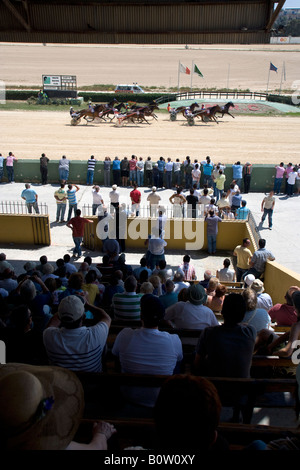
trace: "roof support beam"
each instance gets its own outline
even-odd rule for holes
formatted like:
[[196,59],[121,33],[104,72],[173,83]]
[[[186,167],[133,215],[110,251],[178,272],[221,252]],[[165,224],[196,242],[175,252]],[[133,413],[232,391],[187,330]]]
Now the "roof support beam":
[[[26,30],[27,32],[31,32],[31,27],[29,21],[26,21],[23,17],[13,5],[10,1],[11,0],[2,0],[2,1],[4,4],[10,11],[14,16],[22,25]],[[27,19],[28,17],[28,9],[27,0],[24,2],[23,0],[23,5],[25,5],[25,9],[27,13]]]
[[279,0],[279,1],[276,8],[271,17],[269,21],[266,26],[266,31],[269,32],[273,25],[278,15],[285,3],[285,0]]

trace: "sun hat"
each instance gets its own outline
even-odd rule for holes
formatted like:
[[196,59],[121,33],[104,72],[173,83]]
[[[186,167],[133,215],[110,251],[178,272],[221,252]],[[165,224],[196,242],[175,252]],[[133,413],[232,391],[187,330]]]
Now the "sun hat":
[[264,284],[261,280],[257,279],[255,279],[251,285],[251,288],[258,294],[263,293],[264,291]]
[[152,189],[153,193],[154,192],[157,190],[156,186],[153,186]]
[[117,189],[117,185],[115,183],[113,186],[112,184],[112,189],[115,190]]
[[207,295],[204,288],[201,284],[197,283],[193,283],[188,289],[188,298],[189,302],[195,305],[198,305],[205,304],[207,297]]
[[61,300],[58,309],[58,316],[61,321],[65,323],[70,323],[74,322],[78,320],[83,316],[84,312],[84,304],[82,299],[75,295],[69,295]]
[[245,276],[244,280],[247,285],[248,286],[250,287],[255,279],[255,276],[252,274],[247,274],[249,275]]
[[64,450],[73,439],[83,415],[84,405],[84,395],[81,383],[73,372],[64,368],[48,366],[37,366],[15,363],[0,365],[0,448],[7,450]]

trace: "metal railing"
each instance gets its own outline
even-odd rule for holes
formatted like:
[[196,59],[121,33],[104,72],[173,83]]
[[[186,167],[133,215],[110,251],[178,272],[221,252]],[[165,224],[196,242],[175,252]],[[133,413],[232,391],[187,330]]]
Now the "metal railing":
[[[25,214],[29,214],[27,204],[19,201],[0,201],[0,213],[3,214],[18,214],[16,215]],[[47,215],[49,214],[48,209],[48,205],[44,203],[40,203],[38,204],[39,214],[42,215]],[[33,207],[31,215],[36,213]]]
[[[217,99],[232,100],[241,99],[261,101],[267,101],[268,94],[266,93],[253,92],[225,91],[188,91],[180,93],[176,93],[176,101],[186,100],[209,99]],[[157,103],[164,103],[170,101],[170,95],[160,97],[157,101],[156,99]]]

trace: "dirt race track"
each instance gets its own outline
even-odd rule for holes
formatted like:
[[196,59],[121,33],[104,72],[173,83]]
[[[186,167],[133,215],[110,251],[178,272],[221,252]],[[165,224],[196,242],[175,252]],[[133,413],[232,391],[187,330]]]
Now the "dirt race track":
[[2,111],[0,115],[1,141],[1,154],[5,155],[12,150],[16,157],[22,159],[37,159],[44,151],[50,159],[57,160],[64,154],[70,159],[87,160],[92,154],[100,161],[106,156],[123,158],[133,155],[156,158],[160,156],[183,159],[188,155],[193,159],[203,160],[209,154],[214,162],[219,161],[229,164],[239,160],[245,162],[272,164],[280,161],[300,163],[299,140],[299,117],[282,116],[272,116],[268,117],[235,115],[235,119],[226,115],[218,123],[202,123],[199,119],[194,126],[189,126],[182,115],[172,123],[167,113],[158,113],[158,120],[147,124],[128,124],[123,127],[117,127],[115,123],[101,122],[96,124],[90,123],[86,125],[82,120],[78,126],[71,126],[69,113],[40,111],[42,112]]

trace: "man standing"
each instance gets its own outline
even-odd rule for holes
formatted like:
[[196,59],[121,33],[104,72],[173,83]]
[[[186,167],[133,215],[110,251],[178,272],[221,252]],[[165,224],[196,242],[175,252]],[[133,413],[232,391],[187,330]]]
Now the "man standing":
[[146,178],[145,182],[146,186],[151,187],[152,185],[153,180],[152,176],[153,168],[153,162],[151,161],[151,157],[149,156],[145,162],[145,174]]
[[217,201],[221,198],[221,197],[224,191],[225,181],[226,181],[226,177],[223,171],[220,168],[219,173],[216,179],[216,183]]
[[253,274],[256,278],[260,278],[263,274],[265,270],[265,267],[267,260],[274,261],[275,259],[273,253],[265,248],[266,243],[266,239],[259,239],[259,249],[254,252],[250,261],[250,268],[247,273],[248,274]]
[[206,163],[203,164],[203,183],[208,185],[210,188],[212,185],[212,177],[213,165],[209,157],[206,159]]
[[249,238],[244,238],[241,245],[236,246],[236,247],[233,252],[233,256],[237,256],[236,265],[236,278],[237,282],[241,281],[243,275],[248,271],[249,267],[249,263],[252,256],[252,254],[249,248],[251,244]]
[[90,159],[88,159],[87,177],[86,185],[92,185],[93,183],[95,166],[97,161],[94,156],[95,155],[91,155]]
[[47,184],[48,172],[48,164],[49,160],[46,156],[45,153],[42,153],[40,159],[40,167],[41,179],[42,185],[46,185]]
[[130,193],[130,196],[132,204],[132,212],[135,213],[136,216],[139,216],[139,212],[141,199],[141,192],[137,189],[137,185],[135,182],[133,185],[133,189]]
[[1,153],[0,154],[0,183],[2,182],[3,176],[4,166],[4,162],[5,158],[3,157]]
[[241,161],[237,161],[233,166],[232,164],[233,176],[233,180],[235,180],[237,185],[238,185],[240,190],[241,190],[242,179],[243,167],[240,162]]
[[260,226],[261,225],[262,226],[267,215],[268,219],[269,229],[272,230],[272,221],[273,211],[275,204],[274,192],[270,191],[269,195],[264,198],[261,204],[261,210],[263,213]]
[[[79,191],[80,188],[75,184],[74,185],[70,184],[69,183],[67,192],[67,196],[69,203],[69,207],[68,216],[67,220],[69,221],[71,218],[72,212],[74,209],[74,216],[77,209],[77,205],[76,192]],[[76,189],[73,188],[75,187]]]
[[93,221],[88,219],[82,218],[81,215],[81,210],[77,209],[75,214],[76,214],[74,218],[70,219],[67,224],[67,228],[68,227],[72,229],[72,233],[75,246],[73,250],[73,253],[74,257],[76,252],[78,256],[78,258],[81,257],[82,252],[81,251],[81,244],[83,239],[84,233],[84,228],[85,224],[89,223],[93,223]]
[[250,187],[251,178],[252,170],[252,164],[249,163],[251,162],[246,162],[246,163],[243,168],[244,189],[244,193],[249,193]]
[[93,195],[92,214],[95,215],[99,206],[103,206],[104,204],[103,198],[99,191],[100,191],[100,187],[98,185],[94,185],[92,189],[93,189]]
[[61,159],[59,161],[59,179],[65,183],[67,182],[69,175],[69,166],[70,162],[66,157],[64,154]]
[[32,212],[32,208],[34,209],[36,214],[39,214],[38,202],[38,196],[35,190],[31,189],[31,185],[28,183],[25,184],[25,189],[22,191],[21,196],[26,202],[27,210],[28,208],[28,213],[31,214]]
[[14,181],[14,162],[17,162],[17,160],[13,153],[11,152],[9,152],[9,154],[6,158],[6,166],[8,181],[9,183],[13,183]]
[[197,208],[199,203],[198,201],[198,197],[194,195],[194,189],[192,188],[190,188],[190,194],[186,196],[187,204],[187,217],[190,218],[196,218],[197,216]]
[[147,201],[149,202],[150,208],[150,217],[156,217],[157,215],[157,211],[159,203],[161,200],[160,194],[159,196],[157,193],[157,189],[154,185],[152,188],[152,192],[147,196]]
[[207,234],[208,250],[209,254],[215,254],[216,252],[216,242],[218,231],[218,223],[223,221],[222,220],[221,218],[217,216],[213,210],[211,210],[208,212],[210,213],[205,216],[205,220],[207,224]]
[[60,222],[64,222],[64,217],[66,208],[67,198],[68,200],[67,194],[64,188],[65,188],[65,184],[61,183],[60,187],[56,192],[55,190],[54,196],[56,200],[57,206],[56,219],[56,223],[57,221],[58,223],[60,218]]
[[276,194],[280,194],[281,185],[282,185],[283,178],[285,171],[284,163],[282,162],[281,161],[280,165],[275,166],[276,171],[274,183],[274,193]]
[[166,181],[166,189],[171,189],[172,187],[172,177],[173,167],[174,163],[172,161],[170,157],[169,157],[165,165]]
[[236,217],[234,217],[238,220],[248,220],[249,215],[250,211],[250,210],[247,206],[246,208],[247,202],[244,200],[242,200],[241,203],[241,207],[239,207],[236,211]]

